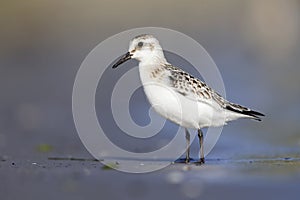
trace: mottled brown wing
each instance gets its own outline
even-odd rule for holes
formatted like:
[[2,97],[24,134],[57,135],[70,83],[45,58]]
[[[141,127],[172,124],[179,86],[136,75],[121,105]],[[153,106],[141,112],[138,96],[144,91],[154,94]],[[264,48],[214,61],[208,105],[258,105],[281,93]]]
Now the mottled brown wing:
[[171,65],[167,65],[166,68],[168,72],[169,72],[167,76],[169,84],[174,90],[182,95],[195,101],[208,101],[213,99],[213,93],[212,95],[213,90],[210,88],[203,82],[177,67]]

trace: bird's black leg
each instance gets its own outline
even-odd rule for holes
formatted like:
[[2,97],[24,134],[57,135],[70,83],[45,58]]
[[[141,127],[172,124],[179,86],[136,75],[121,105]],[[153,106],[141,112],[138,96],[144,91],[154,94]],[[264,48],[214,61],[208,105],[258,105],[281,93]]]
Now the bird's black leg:
[[205,162],[204,156],[203,141],[203,133],[200,128],[199,130],[198,128],[198,135],[200,147],[200,155],[199,164],[204,164]]
[[185,163],[189,163],[190,161],[190,132],[189,134],[188,129],[185,128],[185,132],[186,142],[187,147],[186,145],[186,156]]

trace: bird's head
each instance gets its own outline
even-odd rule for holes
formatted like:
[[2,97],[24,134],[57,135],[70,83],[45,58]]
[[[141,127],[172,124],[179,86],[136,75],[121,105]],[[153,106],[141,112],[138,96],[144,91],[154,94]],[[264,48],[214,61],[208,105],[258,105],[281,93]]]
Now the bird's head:
[[165,58],[161,47],[158,40],[154,37],[148,34],[144,34],[142,35],[137,36],[130,41],[129,49],[127,53],[122,56],[113,66],[113,68],[115,68],[121,64],[132,58],[138,60],[138,61],[147,63],[154,62],[165,62]]

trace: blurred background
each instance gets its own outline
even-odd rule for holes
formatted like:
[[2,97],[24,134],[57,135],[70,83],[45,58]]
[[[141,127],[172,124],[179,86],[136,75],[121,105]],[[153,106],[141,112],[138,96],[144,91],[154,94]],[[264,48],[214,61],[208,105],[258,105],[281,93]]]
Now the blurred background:
[[197,40],[208,52],[216,63],[223,77],[228,99],[264,112],[267,116],[262,123],[243,121],[226,126],[222,135],[241,137],[243,141],[247,141],[247,137],[268,143],[276,144],[276,149],[286,146],[299,148],[300,144],[299,126],[300,112],[299,68],[300,38],[300,1],[270,1],[266,0],[262,1],[204,1],[174,4],[170,1],[157,2],[153,1],[145,2],[136,1],[124,2],[98,1],[32,1],[10,1],[1,3],[1,19],[0,78],[2,91],[0,109],[0,149],[3,154],[19,157],[31,156],[42,143],[51,145],[55,154],[78,155],[85,151],[77,136],[72,119],[71,102],[72,88],[76,73],[81,63],[88,53],[100,42],[113,35],[125,30],[138,27],[153,26],[169,28],[179,31]]
[[[100,42],[113,35],[132,28],[151,26],[169,28],[179,31],[195,39],[206,49],[218,66],[224,81],[228,100],[242,104],[263,112],[266,116],[261,123],[245,120],[232,123],[224,128],[222,135],[214,150],[207,157],[212,159],[219,158],[226,159],[238,156],[254,158],[262,156],[285,156],[298,157],[300,148],[300,100],[300,76],[300,2],[296,0],[251,0],[247,1],[233,0],[208,0],[177,2],[171,0],[157,1],[103,1],[89,0],[85,1],[73,0],[32,0],[24,1],[13,0],[0,2],[0,89],[2,93],[0,99],[0,155],[4,159],[27,159],[46,158],[50,156],[69,157],[67,156],[91,158],[80,141],[74,126],[72,115],[72,89],[74,80],[81,63],[89,52]],[[197,144],[193,144],[194,153],[196,157]]]

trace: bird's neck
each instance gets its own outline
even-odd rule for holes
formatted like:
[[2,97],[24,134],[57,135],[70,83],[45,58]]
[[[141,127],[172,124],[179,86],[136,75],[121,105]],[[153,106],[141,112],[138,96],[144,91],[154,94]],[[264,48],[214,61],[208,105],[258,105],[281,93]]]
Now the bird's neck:
[[168,62],[159,60],[159,62],[152,62],[154,61],[148,62],[140,62],[139,65],[139,72],[141,81],[143,85],[147,84],[148,83],[159,82],[161,77],[163,76],[164,70],[164,65]]
[[151,52],[146,53],[139,61],[140,61],[139,64],[141,66],[148,67],[146,66],[150,67],[154,65],[161,65],[167,63],[167,62],[164,55],[163,51],[159,49],[160,50],[155,50]]
[[167,60],[166,60],[162,50],[157,50],[150,53],[149,53],[141,59],[140,58],[139,67],[139,71],[141,80],[143,84],[151,82],[156,82],[162,71],[163,66],[168,63]]

